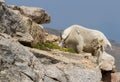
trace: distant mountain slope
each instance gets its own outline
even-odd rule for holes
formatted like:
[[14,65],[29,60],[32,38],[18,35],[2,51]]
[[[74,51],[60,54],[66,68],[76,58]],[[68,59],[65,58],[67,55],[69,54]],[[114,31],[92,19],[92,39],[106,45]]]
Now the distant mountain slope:
[[[120,71],[120,43],[119,43],[115,41],[110,39],[110,41],[112,45],[112,49],[111,51],[108,47],[106,50],[108,53],[115,57],[116,61],[117,70]],[[58,36],[59,36],[62,31],[63,30],[59,30],[51,28],[45,28],[46,32],[50,34],[54,34]]]
[[59,36],[62,31],[63,30],[59,30],[51,28],[45,28],[45,31],[50,34],[53,34]]

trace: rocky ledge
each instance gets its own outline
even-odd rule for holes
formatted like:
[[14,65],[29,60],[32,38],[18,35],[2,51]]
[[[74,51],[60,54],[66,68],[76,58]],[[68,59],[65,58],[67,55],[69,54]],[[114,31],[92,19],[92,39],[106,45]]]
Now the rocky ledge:
[[39,24],[48,23],[50,22],[50,16],[46,13],[44,9],[40,8],[33,7],[32,9],[32,7],[28,7],[22,6],[21,7],[15,6],[7,5],[3,3],[0,6],[0,31],[1,33],[5,33],[10,35],[15,38],[24,43],[25,42],[33,42],[37,43],[39,42],[43,42],[43,41],[45,38],[45,32],[42,25]]
[[[55,54],[54,51],[44,51],[27,47],[22,46],[19,42],[9,36],[5,34],[1,34],[0,37],[0,66],[0,81],[3,82],[42,82],[99,82],[101,79],[102,78],[100,70],[95,68],[94,64],[88,59],[86,59],[80,55],[74,54],[76,55],[66,53],[62,53],[58,51]],[[72,56],[74,57],[69,57]]]

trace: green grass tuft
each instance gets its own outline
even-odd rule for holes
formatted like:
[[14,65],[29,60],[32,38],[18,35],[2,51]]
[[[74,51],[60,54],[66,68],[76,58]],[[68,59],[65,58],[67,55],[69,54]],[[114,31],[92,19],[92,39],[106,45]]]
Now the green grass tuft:
[[52,42],[48,41],[45,42],[44,42],[37,44],[33,43],[32,46],[34,48],[36,48],[42,50],[46,50],[57,49],[61,51],[66,52],[77,53],[75,51],[69,48],[62,48]]

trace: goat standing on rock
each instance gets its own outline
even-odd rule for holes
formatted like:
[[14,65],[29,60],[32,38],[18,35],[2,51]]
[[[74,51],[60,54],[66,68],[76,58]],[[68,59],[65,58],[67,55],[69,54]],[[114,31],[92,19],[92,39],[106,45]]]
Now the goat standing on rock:
[[106,47],[109,46],[111,49],[111,44],[104,34],[101,32],[97,30],[89,29],[82,26],[77,25],[73,25],[64,30],[61,36],[61,41],[59,45],[59,46],[64,47],[68,47],[74,50],[78,53],[80,53],[84,51],[84,52],[93,53],[91,54],[97,56],[97,63],[100,64],[101,60],[101,56],[103,52],[104,52]]

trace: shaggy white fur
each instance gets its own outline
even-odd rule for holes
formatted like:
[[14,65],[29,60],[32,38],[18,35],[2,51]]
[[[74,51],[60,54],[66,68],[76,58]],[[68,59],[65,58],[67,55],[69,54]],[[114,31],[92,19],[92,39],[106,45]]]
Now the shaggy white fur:
[[[98,55],[96,56],[100,57],[100,54],[102,54],[105,48],[108,46],[111,48],[112,47],[110,42],[109,41],[103,33],[97,30],[89,29],[82,26],[77,25],[73,25],[64,30],[61,36],[61,40],[62,38],[60,45],[60,46],[64,47],[68,47],[73,49],[78,53],[84,52],[83,51],[92,53],[94,55]],[[97,59],[100,61],[99,58]]]

